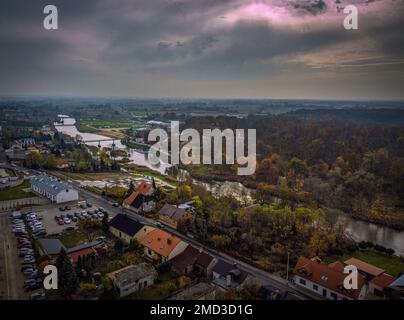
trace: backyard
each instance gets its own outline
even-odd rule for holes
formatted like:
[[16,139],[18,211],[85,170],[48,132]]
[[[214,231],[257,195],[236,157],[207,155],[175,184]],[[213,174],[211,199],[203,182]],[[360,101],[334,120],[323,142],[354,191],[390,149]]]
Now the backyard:
[[35,196],[33,193],[24,191],[24,189],[29,189],[31,185],[29,181],[24,181],[22,184],[17,186],[0,190],[0,201],[14,200],[19,199],[27,198]]

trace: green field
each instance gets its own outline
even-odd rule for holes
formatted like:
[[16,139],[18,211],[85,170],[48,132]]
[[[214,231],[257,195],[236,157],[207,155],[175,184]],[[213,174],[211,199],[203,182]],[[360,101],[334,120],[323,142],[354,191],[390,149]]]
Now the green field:
[[32,197],[35,195],[33,193],[29,192],[25,192],[24,189],[30,188],[30,183],[29,181],[25,181],[20,185],[15,187],[9,188],[3,189],[5,190],[0,190],[0,201],[13,200],[27,198]]
[[397,257],[385,255],[374,251],[368,250],[358,250],[351,254],[347,254],[341,257],[339,260],[344,261],[352,257],[356,258],[368,263],[376,266],[385,270],[389,274],[397,277],[400,272],[404,272],[404,261]]

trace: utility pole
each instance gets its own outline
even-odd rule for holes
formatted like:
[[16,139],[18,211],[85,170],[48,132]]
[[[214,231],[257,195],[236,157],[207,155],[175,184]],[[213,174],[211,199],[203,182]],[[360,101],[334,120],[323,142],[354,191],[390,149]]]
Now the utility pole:
[[287,264],[286,277],[287,283],[288,285],[289,270],[289,250],[287,253]]

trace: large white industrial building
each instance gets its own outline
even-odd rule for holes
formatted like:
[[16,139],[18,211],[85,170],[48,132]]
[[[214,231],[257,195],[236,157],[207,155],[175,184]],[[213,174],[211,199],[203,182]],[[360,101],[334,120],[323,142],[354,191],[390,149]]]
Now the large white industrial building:
[[64,203],[74,201],[78,201],[79,197],[78,191],[73,188],[67,184],[61,181],[54,177],[48,176],[44,174],[40,174],[35,176],[31,180],[31,187],[32,191],[47,198],[55,203]]

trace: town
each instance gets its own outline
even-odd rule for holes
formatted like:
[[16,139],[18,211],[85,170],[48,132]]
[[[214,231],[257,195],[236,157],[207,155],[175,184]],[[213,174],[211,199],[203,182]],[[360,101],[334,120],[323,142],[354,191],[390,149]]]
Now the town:
[[[213,234],[204,213],[207,205],[214,206],[228,198],[218,195],[214,196],[194,180],[183,178],[184,167],[177,168],[153,166],[144,159],[137,165],[131,156],[133,152],[146,157],[140,146],[149,148],[146,133],[156,127],[167,128],[169,121],[159,116],[162,121],[136,118],[136,129],[98,130],[105,135],[79,132],[68,116],[55,115],[60,120],[49,123],[40,123],[26,133],[27,127],[2,130],[3,139],[7,139],[10,148],[2,149],[0,202],[2,239],[4,248],[1,254],[1,271],[7,276],[1,282],[1,298],[28,299],[158,299],[181,300],[244,299],[286,300],[330,299],[335,300],[398,299],[403,295],[403,276],[396,270],[384,270],[385,265],[376,265],[354,256],[329,256],[316,249],[309,256],[301,255],[289,260],[289,252],[283,252],[280,243],[272,246],[274,253],[282,258],[274,271],[263,267],[227,249],[227,236]],[[225,205],[246,215],[258,217],[259,205],[253,198],[244,196]],[[58,290],[43,289],[44,269],[48,264],[58,267]],[[343,285],[345,277],[344,266],[356,266],[359,272],[358,289],[346,289]],[[387,254],[376,253],[380,246],[360,242],[358,252],[373,252],[391,261],[394,250],[384,249]],[[138,149],[129,150],[125,145],[132,138]],[[25,137],[12,140],[11,135],[17,137],[21,132]]]

